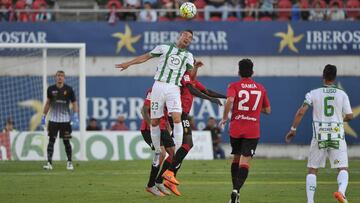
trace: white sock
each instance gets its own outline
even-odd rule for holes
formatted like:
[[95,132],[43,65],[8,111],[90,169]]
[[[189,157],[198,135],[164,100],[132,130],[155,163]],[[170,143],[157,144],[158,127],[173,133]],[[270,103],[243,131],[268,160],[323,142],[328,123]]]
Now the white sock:
[[307,201],[309,203],[314,203],[314,196],[316,188],[316,177],[317,179],[316,175],[312,174],[308,174],[306,177],[306,185]]
[[181,122],[177,123],[174,123],[174,127],[173,131],[175,142],[176,151],[181,147],[183,139],[183,127]]
[[151,135],[152,143],[155,149],[155,152],[159,152],[161,151],[160,146],[161,131],[160,130],[159,125],[157,126],[151,126]]
[[345,193],[347,188],[349,177],[348,171],[346,170],[340,170],[337,177],[338,187],[338,191],[340,191],[345,197]]

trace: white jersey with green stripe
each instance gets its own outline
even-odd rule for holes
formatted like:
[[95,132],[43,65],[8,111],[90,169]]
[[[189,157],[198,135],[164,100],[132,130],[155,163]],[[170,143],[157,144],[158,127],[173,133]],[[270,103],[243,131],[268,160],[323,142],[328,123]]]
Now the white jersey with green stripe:
[[192,54],[186,50],[176,47],[176,44],[166,44],[162,45],[158,45],[149,53],[153,56],[159,57],[159,61],[157,67],[156,73],[154,78],[155,80],[172,84],[179,86],[181,86],[180,82],[186,70],[191,70],[193,67],[194,59]]
[[313,121],[323,123],[336,123],[343,124],[343,114],[351,114],[352,112],[349,99],[347,94],[342,90],[338,88],[334,85],[328,85],[330,86],[325,86],[312,90],[306,94],[304,103],[305,103],[313,107]]

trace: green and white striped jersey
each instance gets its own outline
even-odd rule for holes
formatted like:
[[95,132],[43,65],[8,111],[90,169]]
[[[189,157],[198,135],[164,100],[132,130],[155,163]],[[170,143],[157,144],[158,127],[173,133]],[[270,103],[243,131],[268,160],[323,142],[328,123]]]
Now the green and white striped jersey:
[[154,78],[155,80],[172,84],[179,86],[181,86],[180,82],[186,70],[191,70],[193,67],[194,59],[192,54],[186,50],[176,47],[176,44],[167,44],[163,45],[158,45],[149,53],[153,56],[160,57],[157,67],[156,73]]
[[312,90],[306,94],[304,103],[309,104],[307,105],[313,106],[313,122],[330,123],[343,123],[343,114],[351,114],[352,112],[349,99],[347,94],[342,90],[333,85],[329,86],[325,86]]

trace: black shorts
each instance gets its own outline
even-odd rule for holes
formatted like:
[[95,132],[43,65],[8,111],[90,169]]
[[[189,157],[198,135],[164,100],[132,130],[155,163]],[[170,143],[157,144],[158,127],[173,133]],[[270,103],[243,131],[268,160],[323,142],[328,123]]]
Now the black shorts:
[[[160,146],[165,146],[163,147],[167,148],[175,146],[174,142],[171,136],[167,130],[161,130],[161,135]],[[142,130],[141,133],[145,142],[150,146],[152,150],[155,150],[154,146],[153,146],[151,138],[151,134],[150,130]]]
[[259,139],[254,139],[240,138],[236,138],[230,137],[230,141],[232,149],[232,150],[231,154],[240,155],[247,156],[245,157],[251,156],[251,157],[255,155],[255,152],[258,142]]
[[[182,112],[181,118],[182,122],[183,130],[183,144],[188,144],[192,146],[193,145],[192,136],[192,130],[190,125],[190,121],[189,117],[187,113]],[[171,117],[169,117],[169,122],[171,126],[172,130],[173,128],[173,121]]]
[[67,139],[71,139],[72,128],[70,122],[61,123],[49,121],[48,126],[48,136],[51,137],[57,137],[58,131],[60,134],[60,138]]

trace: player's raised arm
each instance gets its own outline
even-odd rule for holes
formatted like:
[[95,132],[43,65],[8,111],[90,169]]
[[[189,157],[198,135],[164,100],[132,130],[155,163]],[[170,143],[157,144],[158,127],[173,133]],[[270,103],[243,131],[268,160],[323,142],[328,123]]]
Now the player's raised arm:
[[141,55],[127,62],[122,63],[118,64],[115,65],[116,68],[120,68],[121,72],[122,71],[126,69],[130,67],[129,66],[136,64],[139,64],[143,63],[147,61],[153,57],[155,57],[149,53],[147,53],[142,55]]
[[220,100],[216,98],[211,97],[205,94],[196,88],[192,85],[188,83],[187,86],[187,87],[192,95],[193,95],[200,98],[208,100],[221,106],[222,104]]
[[209,96],[211,97],[218,98],[222,98],[224,99],[228,98],[226,96],[222,94],[209,89],[206,89],[204,93]]
[[285,138],[286,143],[290,143],[292,139],[293,139],[296,134],[296,129],[297,127],[300,123],[302,119],[309,107],[310,106],[306,103],[304,103],[298,110],[296,114],[292,125],[289,132],[287,134]]

